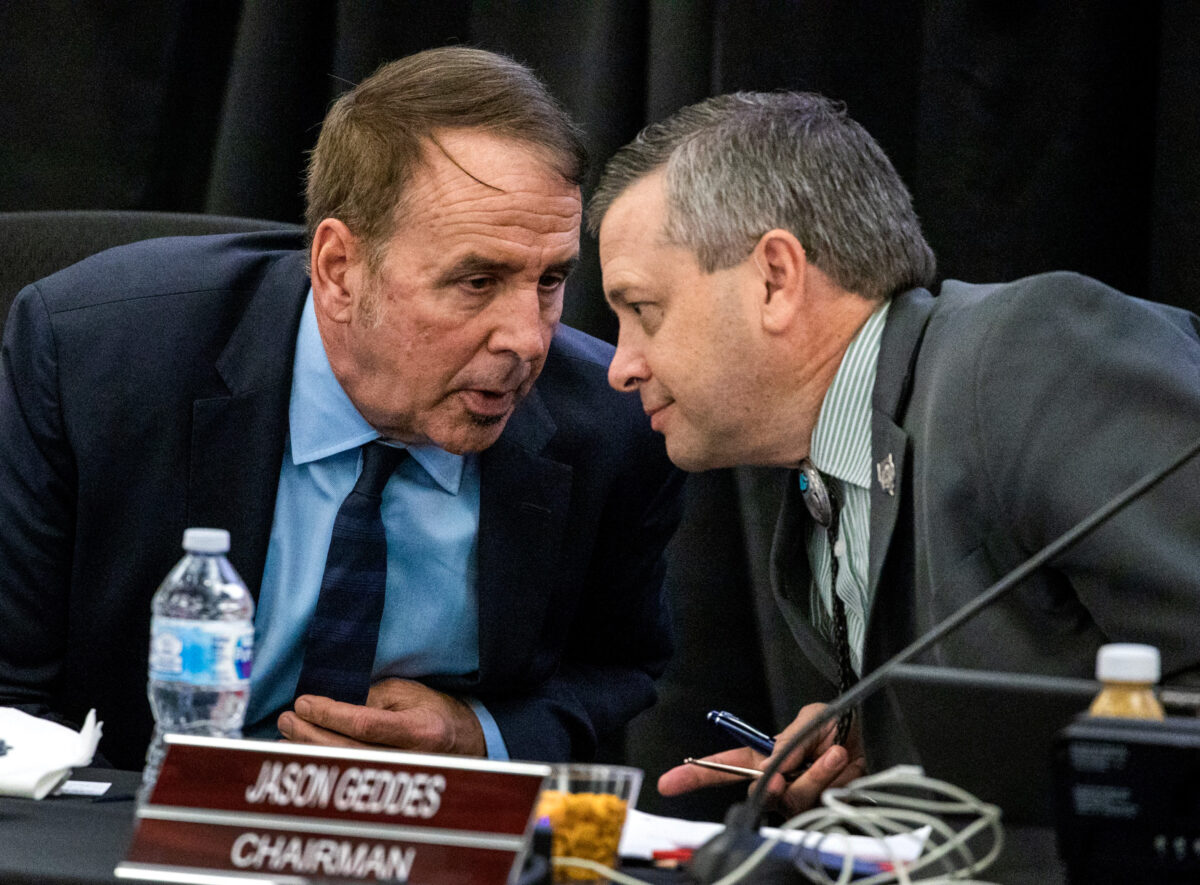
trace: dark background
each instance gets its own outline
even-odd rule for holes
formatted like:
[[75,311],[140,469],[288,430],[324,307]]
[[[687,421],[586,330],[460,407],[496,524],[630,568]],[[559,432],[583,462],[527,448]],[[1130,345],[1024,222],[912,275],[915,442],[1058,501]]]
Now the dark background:
[[[1200,209],[1200,7],[1189,0],[946,0],[427,0],[151,0],[41,0],[0,6],[0,209],[157,209],[301,220],[302,165],[330,100],[387,60],[432,46],[461,43],[507,52],[536,69],[586,129],[596,167],[645,124],[707,95],[739,89],[809,89],[837,98],[879,139],[910,186],[943,276],[983,283],[1051,269],[1077,269],[1136,295],[1200,310],[1195,283],[1200,260],[1192,241]],[[615,330],[600,298],[593,243],[587,241],[584,270],[569,295],[566,320],[609,339]]]
[[[1200,252],[1193,246],[1200,206],[1200,4],[1188,0],[615,0],[431,0],[427,2],[263,0],[41,0],[0,6],[0,211],[91,208],[201,212],[300,222],[303,164],[329,102],[384,61],[428,47],[457,43],[504,51],[536,69],[584,127],[596,168],[644,125],[704,96],[739,89],[807,89],[835,97],[878,138],[909,185],[944,277],[985,283],[1052,269],[1080,270],[1135,295],[1200,310]],[[783,725],[797,706],[767,697],[766,675],[797,651],[758,635],[745,575],[764,564],[744,561],[733,474],[716,470],[688,482],[688,515],[671,551],[669,586],[681,648],[662,684],[662,702],[630,728],[628,758],[648,772],[640,805],[650,811],[716,819],[742,787],[671,803],[656,796],[652,780],[670,764],[729,745],[702,721],[705,709],[723,706],[768,729]],[[615,330],[600,293],[594,243],[585,237],[584,265],[568,293],[566,321],[611,340]]]

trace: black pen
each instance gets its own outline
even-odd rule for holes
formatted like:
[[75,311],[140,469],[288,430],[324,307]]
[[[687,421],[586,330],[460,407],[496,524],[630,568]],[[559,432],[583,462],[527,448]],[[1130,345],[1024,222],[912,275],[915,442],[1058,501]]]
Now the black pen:
[[775,743],[773,739],[729,712],[713,710],[709,712],[707,716],[708,720],[724,730],[736,739],[739,743],[769,757],[774,749]]

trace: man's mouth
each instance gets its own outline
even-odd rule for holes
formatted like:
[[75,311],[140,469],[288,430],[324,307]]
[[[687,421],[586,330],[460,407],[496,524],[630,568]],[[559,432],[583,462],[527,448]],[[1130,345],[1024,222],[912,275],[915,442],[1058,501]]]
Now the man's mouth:
[[651,407],[644,404],[643,407],[644,411],[650,419],[652,429],[658,432],[662,432],[662,426],[665,420],[665,413],[673,401],[669,401]]
[[517,390],[512,388],[503,389],[465,388],[458,393],[462,398],[468,411],[475,415],[487,418],[497,418],[502,417],[512,410],[517,400]]

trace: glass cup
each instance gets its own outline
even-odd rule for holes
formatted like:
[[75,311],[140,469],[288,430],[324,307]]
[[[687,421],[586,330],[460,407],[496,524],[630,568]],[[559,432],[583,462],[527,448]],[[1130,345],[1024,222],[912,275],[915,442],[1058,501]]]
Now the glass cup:
[[[592,860],[611,868],[616,866],[618,849],[627,811],[635,806],[643,775],[640,769],[624,766],[600,764],[566,763],[555,766],[539,799],[537,817],[548,818],[552,831],[552,858],[574,857]],[[581,867],[554,865],[554,883],[607,882],[595,873]]]

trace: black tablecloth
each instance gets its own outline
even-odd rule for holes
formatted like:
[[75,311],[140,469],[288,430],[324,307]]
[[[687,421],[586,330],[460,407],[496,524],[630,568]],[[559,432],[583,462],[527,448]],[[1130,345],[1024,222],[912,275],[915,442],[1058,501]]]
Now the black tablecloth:
[[[99,769],[81,769],[75,773],[74,780],[111,781],[110,790],[102,797],[56,796],[39,801],[0,797],[0,883],[7,885],[92,885],[122,882],[114,877],[113,869],[123,858],[132,834],[136,803],[134,794],[140,782],[139,773]],[[1008,831],[1005,851],[999,862],[979,878],[1009,885],[1061,885],[1065,880],[1056,854],[1053,830],[1041,828],[1019,828]],[[682,872],[641,868],[628,870],[632,875],[658,885],[682,885],[691,879]],[[540,878],[532,869],[520,885],[537,885]]]
[[[86,781],[106,781],[113,784],[103,796],[52,796],[39,801],[0,796],[0,885],[105,885],[128,882],[116,878],[112,871],[124,858],[133,833],[136,804],[135,793],[140,784],[140,773],[114,770],[89,768],[77,770],[71,779]],[[682,872],[645,870],[634,873],[656,885],[671,885],[687,880]],[[535,858],[517,885],[541,885],[545,878],[545,865]]]
[[140,783],[140,773],[100,769],[80,769],[72,779],[112,782],[108,792],[100,797],[52,796],[40,801],[0,797],[0,882],[49,884],[118,882],[111,871],[123,858],[132,834],[135,805],[134,794]]
[[[133,833],[136,804],[135,792],[140,784],[140,773],[102,769],[79,769],[73,776],[74,780],[107,781],[113,784],[102,797],[52,796],[40,801],[0,797],[0,884],[5,885],[94,885],[128,882],[116,878],[112,871],[123,858]],[[539,859],[534,859],[518,885],[542,885],[547,867]]]

